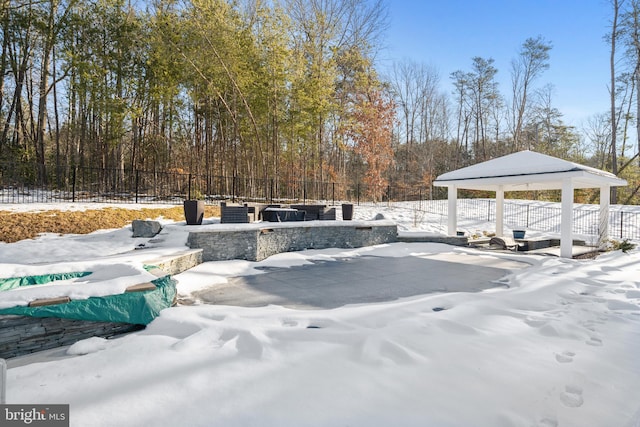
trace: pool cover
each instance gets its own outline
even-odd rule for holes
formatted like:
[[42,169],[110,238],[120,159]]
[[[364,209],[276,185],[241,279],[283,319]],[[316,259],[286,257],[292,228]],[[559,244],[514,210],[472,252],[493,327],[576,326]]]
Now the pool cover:
[[[34,307],[22,306],[0,309],[0,315],[18,315],[36,317],[52,317],[92,321],[125,323],[145,325],[157,317],[162,309],[170,307],[174,302],[176,295],[176,281],[168,275],[151,281],[157,289],[140,292],[131,292],[113,295],[76,300],[60,304]],[[46,283],[55,279],[40,282]],[[78,273],[84,275],[90,273]]]
[[73,279],[74,278],[83,277],[91,274],[91,272],[71,272],[69,273],[63,273],[29,276],[5,278],[0,278],[0,291],[5,291],[24,286],[45,284],[53,281]]

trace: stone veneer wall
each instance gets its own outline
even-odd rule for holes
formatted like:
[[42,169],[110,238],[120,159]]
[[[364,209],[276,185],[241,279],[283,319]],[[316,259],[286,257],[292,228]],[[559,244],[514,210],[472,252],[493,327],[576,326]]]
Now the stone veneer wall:
[[278,253],[311,249],[340,248],[352,248],[397,242],[397,224],[388,221],[344,222],[332,222],[319,221],[321,222],[271,223],[249,224],[231,229],[226,229],[216,225],[189,233],[187,244],[192,249],[198,248],[203,249],[203,261],[212,261],[238,259],[259,261]]
[[187,245],[193,249],[203,249],[202,256],[203,261],[231,260],[236,259],[255,260],[257,248],[257,236],[260,232],[259,230],[252,228],[251,229],[235,231],[206,231],[190,232],[188,236]]
[[96,336],[107,338],[121,334],[143,329],[145,326],[120,323],[98,322],[89,322],[69,319],[49,318],[40,318],[10,315],[1,315],[0,320],[0,358],[6,359],[39,351],[72,344],[80,340]]

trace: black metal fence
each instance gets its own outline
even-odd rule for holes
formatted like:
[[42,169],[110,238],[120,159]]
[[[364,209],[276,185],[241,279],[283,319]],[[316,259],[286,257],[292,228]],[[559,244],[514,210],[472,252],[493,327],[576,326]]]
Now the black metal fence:
[[[360,183],[347,183],[289,180],[283,178],[253,179],[236,176],[231,177],[173,172],[81,167],[47,167],[6,164],[0,163],[0,204],[75,202],[181,204],[183,200],[190,198],[203,199],[211,204],[221,200],[289,203],[321,200],[333,204],[346,201],[355,203],[417,201],[416,211],[447,216],[447,189],[388,185],[377,200],[373,200],[366,186]],[[510,222],[504,225],[511,228],[523,227],[528,229],[560,233],[560,208],[551,204],[504,202],[505,218]],[[610,235],[615,238],[626,239],[640,239],[640,212],[613,205],[610,211]],[[495,221],[495,199],[458,199],[458,215],[460,219]],[[574,233],[598,235],[599,207],[594,205],[577,205],[574,209]]]
[[[370,191],[363,184],[355,183],[324,182],[286,179],[281,177],[262,179],[255,179],[237,176],[222,176],[159,171],[151,171],[81,167],[49,167],[0,164],[0,203],[35,203],[88,201],[110,203],[154,203],[179,204],[183,200],[193,198],[209,201],[224,200],[283,202],[295,202],[309,200],[348,201],[356,202],[371,201]],[[428,194],[424,188],[408,188],[389,184],[383,191],[379,201],[420,200]]]
[[[560,233],[560,226],[561,208],[550,203],[546,206],[539,202],[515,202],[504,201],[504,210],[505,226],[509,228],[519,228],[556,233]],[[640,209],[634,210],[615,205],[610,207],[609,216],[609,234],[611,238],[622,239],[640,239]],[[495,222],[496,201],[491,199],[457,199],[457,215],[460,220],[471,220],[491,222]],[[573,233],[598,236],[599,205],[575,205],[573,211]],[[445,216],[448,214],[448,200],[431,200],[421,202],[419,209],[429,213]]]

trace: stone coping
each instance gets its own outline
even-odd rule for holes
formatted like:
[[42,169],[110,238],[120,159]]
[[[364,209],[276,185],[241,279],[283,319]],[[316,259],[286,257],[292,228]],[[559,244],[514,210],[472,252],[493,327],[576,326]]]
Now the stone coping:
[[221,223],[207,224],[196,226],[189,226],[190,233],[206,232],[231,231],[260,230],[267,228],[271,229],[280,228],[337,227],[371,227],[372,225],[381,226],[397,226],[395,222],[390,220],[353,220],[349,221],[341,220],[315,220],[311,221],[270,222],[266,221],[238,224],[225,224]]

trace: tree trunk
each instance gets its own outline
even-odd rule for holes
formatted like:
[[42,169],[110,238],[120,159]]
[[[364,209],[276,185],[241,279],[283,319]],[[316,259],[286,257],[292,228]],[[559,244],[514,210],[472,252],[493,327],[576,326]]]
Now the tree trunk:
[[[612,173],[617,174],[617,124],[615,87],[616,89],[615,57],[619,8],[619,4],[618,0],[613,0],[614,15],[612,23],[611,38],[610,67],[610,105],[611,127],[611,151]],[[611,204],[617,204],[617,187],[611,187]]]
[[[2,16],[0,16],[2,20],[2,45],[0,55],[0,77],[0,111],[4,111],[4,105],[5,77],[8,63],[7,58],[9,43],[9,0],[2,0]],[[0,160],[2,157],[3,148],[6,143],[6,136],[3,131],[3,136],[0,140]]]

